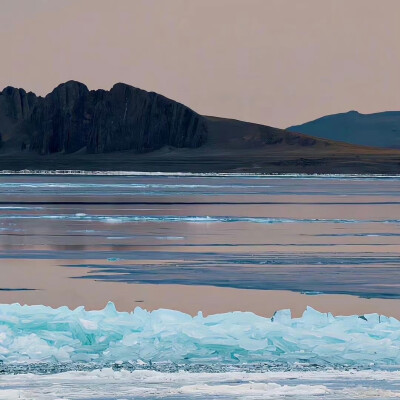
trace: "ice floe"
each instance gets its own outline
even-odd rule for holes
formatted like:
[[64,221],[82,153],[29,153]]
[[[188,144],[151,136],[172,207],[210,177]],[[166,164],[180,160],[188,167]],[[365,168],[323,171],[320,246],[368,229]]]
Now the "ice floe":
[[292,318],[289,310],[278,311],[272,318],[265,318],[249,312],[235,312],[204,317],[201,313],[194,317],[177,311],[163,309],[149,312],[138,307],[132,312],[118,312],[110,302],[102,311],[87,311],[82,307],[72,310],[66,307],[55,309],[43,306],[0,305],[0,365],[43,363],[93,363],[99,366],[117,362],[138,363],[156,363],[169,362],[179,364],[261,364],[291,366],[299,363],[309,365],[323,366],[380,367],[400,365],[400,321],[375,314],[338,317],[308,308],[301,318]]

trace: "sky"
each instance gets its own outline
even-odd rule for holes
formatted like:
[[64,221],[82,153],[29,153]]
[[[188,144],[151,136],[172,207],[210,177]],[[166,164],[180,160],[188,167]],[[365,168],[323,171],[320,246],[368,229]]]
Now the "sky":
[[301,123],[324,115],[352,110],[367,113],[400,109],[400,0],[0,0],[0,89],[10,85],[45,95],[60,83],[73,79],[84,83],[91,89],[110,89],[115,82],[124,82],[143,89],[157,92],[187,105],[202,114],[233,118],[280,127]]

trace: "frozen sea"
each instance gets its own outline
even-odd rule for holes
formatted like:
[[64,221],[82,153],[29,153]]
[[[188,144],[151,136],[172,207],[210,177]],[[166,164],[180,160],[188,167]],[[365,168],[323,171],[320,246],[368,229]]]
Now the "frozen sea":
[[400,176],[286,176],[111,173],[107,174],[0,174],[0,304],[0,399],[50,399],[225,398],[275,398],[380,399],[400,397],[400,210]]

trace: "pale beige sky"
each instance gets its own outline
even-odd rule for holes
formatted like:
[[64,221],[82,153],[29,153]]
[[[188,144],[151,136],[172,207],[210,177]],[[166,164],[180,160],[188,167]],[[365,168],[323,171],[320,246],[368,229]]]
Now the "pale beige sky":
[[148,90],[153,90],[186,104],[202,114],[231,117],[281,127],[303,122],[327,114],[356,109],[364,113],[400,109],[400,0],[0,0],[0,88],[10,85],[25,88],[43,96],[61,82],[72,79],[86,83],[90,89],[109,88],[116,82],[124,82]]

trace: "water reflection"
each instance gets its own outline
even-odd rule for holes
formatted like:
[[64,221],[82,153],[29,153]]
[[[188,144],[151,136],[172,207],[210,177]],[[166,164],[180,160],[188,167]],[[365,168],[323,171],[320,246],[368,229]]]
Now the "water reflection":
[[[370,298],[400,298],[400,282],[400,178],[367,178],[235,177],[117,176],[113,177],[51,176],[1,176],[0,181],[0,280],[8,273],[11,260],[44,260],[58,270],[71,266],[71,275],[97,281],[122,283],[206,286],[261,290],[288,290],[296,292],[348,294]],[[77,280],[64,276],[65,285],[77,285]],[[40,287],[44,292],[48,289],[44,283]],[[22,287],[15,281],[13,287]]]

